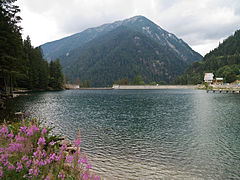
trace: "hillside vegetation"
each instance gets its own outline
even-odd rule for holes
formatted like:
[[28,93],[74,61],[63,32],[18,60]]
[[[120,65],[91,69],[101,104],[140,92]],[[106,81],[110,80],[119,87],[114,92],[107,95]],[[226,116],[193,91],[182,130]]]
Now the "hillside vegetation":
[[117,21],[109,24],[105,24],[98,27],[88,29],[84,31],[62,39],[44,44],[41,46],[45,58],[49,60],[56,58],[59,58],[63,67],[63,71],[67,79],[73,82],[77,81],[82,83],[88,81],[93,87],[106,86],[111,86],[112,84],[120,79],[128,79],[132,82],[134,81],[134,77],[141,76],[146,83],[164,81],[169,82],[182,73],[183,73],[187,66],[194,62],[202,59],[201,55],[191,49],[183,40],[179,39],[173,34],[166,31],[148,19],[142,16],[137,16],[121,21]]
[[233,35],[229,37],[221,43],[218,47],[206,54],[202,61],[196,62],[191,65],[190,66],[184,73],[184,74],[179,77],[172,82],[175,84],[195,84],[202,83],[204,74],[206,72],[213,72],[216,78],[217,77],[222,77],[224,78],[224,82],[230,83],[238,79],[240,79],[240,30],[237,30]]

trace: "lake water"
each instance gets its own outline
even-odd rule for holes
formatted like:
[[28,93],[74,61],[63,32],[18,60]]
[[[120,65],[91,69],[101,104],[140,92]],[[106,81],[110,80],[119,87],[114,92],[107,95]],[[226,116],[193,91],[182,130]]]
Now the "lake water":
[[69,91],[33,93],[31,95],[19,97],[8,102],[11,111],[30,111],[33,116],[45,119],[47,123],[56,125],[55,132],[65,134],[68,139],[72,140],[80,128],[82,139],[82,151],[87,153],[94,170],[103,177],[107,179],[226,179],[240,179],[240,94],[234,94],[206,93],[205,91],[191,90],[75,90]]

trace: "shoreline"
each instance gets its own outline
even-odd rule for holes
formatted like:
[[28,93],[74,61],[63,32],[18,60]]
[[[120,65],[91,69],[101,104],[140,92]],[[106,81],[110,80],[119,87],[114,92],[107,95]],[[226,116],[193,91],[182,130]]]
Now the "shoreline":
[[150,90],[167,89],[199,89],[199,85],[157,85],[159,86],[155,85],[114,85],[111,87],[100,87],[82,88],[69,88],[64,90]]
[[157,85],[159,86],[153,85],[113,85],[112,89],[117,90],[143,90],[147,89],[151,90],[166,89],[197,89],[200,87],[197,85]]

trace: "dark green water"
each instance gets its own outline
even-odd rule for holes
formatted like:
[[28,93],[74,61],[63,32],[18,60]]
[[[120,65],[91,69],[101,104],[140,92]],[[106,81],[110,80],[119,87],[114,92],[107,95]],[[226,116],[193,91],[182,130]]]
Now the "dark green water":
[[44,118],[48,124],[52,123],[56,126],[55,132],[62,133],[72,140],[80,128],[82,139],[82,151],[87,152],[89,159],[92,163],[95,171],[107,179],[240,179],[240,94],[222,94],[206,93],[205,91],[185,90],[120,90],[90,91],[71,91],[51,92],[35,93],[29,96],[23,96],[9,102],[9,106],[12,111],[29,111],[35,116]]

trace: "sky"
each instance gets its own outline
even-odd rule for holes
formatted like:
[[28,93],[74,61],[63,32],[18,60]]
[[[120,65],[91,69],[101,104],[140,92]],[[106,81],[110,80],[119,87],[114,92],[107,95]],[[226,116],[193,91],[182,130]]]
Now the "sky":
[[29,35],[34,46],[36,46],[80,32],[88,28],[95,27],[103,24],[125,19],[138,15],[142,15],[151,20],[162,28],[182,39],[191,46],[191,48],[203,55],[207,53],[218,46],[221,42],[240,28],[240,0],[18,0],[16,4],[20,7],[21,11],[20,15],[23,19],[20,25],[24,28],[22,32],[24,38]]

